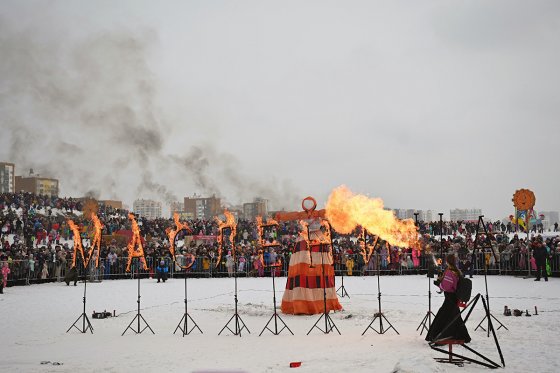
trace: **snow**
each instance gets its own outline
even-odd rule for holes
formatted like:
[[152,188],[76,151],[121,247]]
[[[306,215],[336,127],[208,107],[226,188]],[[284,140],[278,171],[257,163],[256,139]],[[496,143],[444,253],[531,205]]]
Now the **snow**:
[[[219,337],[219,332],[233,314],[234,279],[188,279],[189,312],[205,334],[194,332],[185,337],[173,332],[184,312],[184,279],[172,279],[159,284],[153,279],[141,279],[142,314],[157,334],[153,335],[147,331],[140,335],[122,333],[136,315],[137,280],[111,280],[87,285],[87,311],[94,328],[94,334],[82,334],[74,330],[65,332],[82,311],[83,283],[68,287],[63,283],[57,283],[5,288],[5,295],[0,295],[0,330],[4,340],[0,368],[1,372],[180,372],[342,372],[476,372],[486,369],[473,363],[462,368],[435,362],[433,357],[444,357],[430,348],[416,329],[427,310],[428,279],[424,276],[381,276],[382,310],[401,335],[391,330],[381,336],[371,330],[361,336],[377,310],[377,277],[344,277],[345,287],[351,298],[340,298],[344,311],[330,314],[342,334],[323,334],[316,330],[306,335],[319,316],[280,315],[296,336],[285,331],[277,337],[267,332],[258,336],[272,314],[272,278],[239,278],[239,314],[251,332],[240,337],[225,332]],[[506,363],[506,372],[560,372],[560,360],[555,356],[560,349],[558,316],[560,311],[560,279],[554,277],[548,282],[505,276],[488,276],[488,282],[492,311],[510,330],[500,329],[497,333]],[[473,341],[469,345],[499,363],[499,357],[492,340],[482,331],[473,331],[484,315],[480,301],[467,324]],[[504,305],[533,312],[534,306],[538,306],[539,316],[507,317],[502,315]],[[91,318],[92,310],[117,312],[118,317],[100,320]],[[484,276],[476,276],[473,280],[473,294],[484,291]],[[444,301],[432,285],[434,314]],[[286,278],[276,278],[278,307]],[[301,367],[291,369],[289,363],[301,360]],[[59,362],[64,365],[40,365],[41,361]]]

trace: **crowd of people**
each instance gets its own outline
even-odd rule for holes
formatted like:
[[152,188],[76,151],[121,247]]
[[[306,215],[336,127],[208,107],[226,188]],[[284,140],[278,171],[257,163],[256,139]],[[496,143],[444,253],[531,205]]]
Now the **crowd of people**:
[[[333,255],[336,271],[348,275],[363,275],[379,269],[391,273],[419,273],[428,269],[433,261],[432,252],[438,257],[451,253],[457,254],[459,269],[470,275],[486,266],[492,273],[512,273],[540,269],[556,271],[560,268],[560,237],[551,235],[546,237],[535,234],[528,240],[525,233],[517,234],[510,238],[514,226],[500,222],[487,223],[488,232],[493,232],[488,246],[481,236],[477,247],[484,249],[475,251],[476,222],[443,222],[440,232],[440,221],[418,223],[421,239],[420,247],[402,248],[381,244],[372,257],[361,255],[364,244],[359,231],[344,236],[333,231]],[[83,214],[84,202],[78,199],[38,196],[28,193],[6,194],[0,194],[0,271],[4,284],[27,283],[56,280],[61,281],[71,266],[73,253],[72,232],[67,222],[70,218],[80,227],[86,247],[92,234],[91,221]],[[151,272],[155,273],[162,260],[172,273],[181,270],[181,263],[195,260],[189,271],[196,275],[232,275],[235,271],[246,275],[263,276],[270,273],[269,265],[278,264],[278,276],[286,273],[289,259],[301,231],[298,221],[281,222],[277,229],[266,232],[266,240],[276,245],[262,247],[259,243],[257,221],[238,219],[234,251],[230,248],[224,251],[219,260],[217,240],[218,224],[216,220],[187,220],[193,234],[185,235],[182,231],[178,236],[177,265],[170,259],[169,242],[166,230],[174,227],[174,220],[161,218],[150,220],[138,216],[138,223],[144,242],[144,251]],[[97,213],[103,225],[103,243],[98,254],[102,267],[94,272],[104,278],[117,278],[125,275],[128,252],[126,237],[118,233],[130,231],[131,227],[128,211],[115,209],[107,206],[99,209]],[[440,244],[440,233],[445,236]],[[372,238],[366,237],[366,245]]]

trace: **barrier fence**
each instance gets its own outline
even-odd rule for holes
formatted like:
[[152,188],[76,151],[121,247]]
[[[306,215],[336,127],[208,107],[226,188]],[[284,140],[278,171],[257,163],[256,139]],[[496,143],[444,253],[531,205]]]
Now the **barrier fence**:
[[[184,277],[186,272],[191,277],[221,277],[232,276],[235,270],[238,277],[266,277],[271,275],[271,270],[276,271],[274,276],[281,277],[287,275],[289,263],[289,256],[278,255],[282,263],[277,267],[262,266],[255,263],[254,257],[246,256],[240,256],[235,264],[223,259],[216,268],[215,260],[209,257],[196,257],[191,268],[185,271],[173,263],[169,257],[165,259],[169,277]],[[386,256],[373,255],[368,263],[364,263],[361,255],[346,255],[341,258],[335,257],[334,269],[337,276],[359,276],[376,275],[378,262],[380,274],[391,275],[426,274],[434,261],[434,256],[423,254],[416,258],[391,264]],[[14,260],[8,263],[10,270],[7,281],[8,286],[22,285],[47,282],[62,281],[70,267],[69,263],[64,263],[49,261],[36,261],[32,263],[28,260]],[[488,275],[505,275],[528,276],[535,274],[535,270],[531,265],[530,254],[526,253],[513,254],[508,257],[502,254],[497,261],[491,256],[481,252],[475,255],[475,259],[470,268],[461,268],[466,275],[484,274],[484,265],[488,263]],[[158,262],[152,257],[145,258],[148,270],[138,269],[138,259],[133,259],[130,272],[126,272],[128,257],[122,257],[111,260],[107,258],[99,260],[99,267],[95,268],[92,259],[88,272],[88,281],[95,281],[137,278],[138,275],[144,278],[154,277]],[[560,276],[560,255],[553,255],[548,261],[552,276]],[[82,263],[77,264],[78,277],[82,280],[85,273]],[[470,254],[461,259],[473,259]],[[179,258],[183,263],[185,265],[186,258]]]

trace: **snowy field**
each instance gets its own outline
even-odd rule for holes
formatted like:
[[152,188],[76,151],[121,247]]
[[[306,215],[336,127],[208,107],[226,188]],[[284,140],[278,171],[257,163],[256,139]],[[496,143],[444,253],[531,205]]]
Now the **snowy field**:
[[[116,310],[118,317],[101,320],[91,319],[94,329],[94,335],[66,331],[82,311],[83,283],[75,287],[59,283],[7,288],[0,298],[0,334],[3,340],[0,363],[0,372],[286,372],[478,372],[487,368],[471,364],[462,368],[435,362],[433,358],[443,356],[430,349],[416,330],[427,309],[427,278],[423,276],[382,276],[383,312],[401,334],[389,330],[384,336],[370,330],[361,336],[377,309],[377,290],[376,277],[345,277],[345,286],[351,298],[340,298],[345,310],[331,315],[342,335],[334,334],[325,335],[316,330],[306,335],[319,316],[282,316],[296,336],[284,331],[279,337],[268,333],[258,336],[272,313],[272,287],[270,278],[239,278],[239,312],[251,332],[240,337],[218,333],[233,314],[233,279],[189,279],[189,312],[205,333],[194,333],[185,337],[172,334],[184,311],[184,279],[171,279],[165,284],[149,279],[141,281],[143,315],[155,332],[155,336],[147,331],[140,335],[128,332],[123,338],[122,333],[135,315],[137,280],[119,280],[88,284],[87,312],[90,317],[93,310]],[[505,359],[507,372],[560,372],[559,350],[560,279],[552,278],[548,283],[519,278],[491,276],[489,282],[492,311],[510,330],[499,329],[498,336]],[[485,332],[473,330],[484,315],[480,301],[467,326],[473,340],[470,345],[498,363],[499,358],[492,339],[487,338]],[[502,315],[504,305],[532,312],[535,305],[539,308],[539,316],[507,317]],[[484,278],[480,276],[473,278],[473,294],[484,290]],[[278,278],[276,283],[279,307],[286,278]],[[444,298],[434,292],[433,307],[436,313]],[[303,362],[299,368],[290,368],[289,364],[296,361]],[[42,361],[58,362],[63,365],[41,364]]]

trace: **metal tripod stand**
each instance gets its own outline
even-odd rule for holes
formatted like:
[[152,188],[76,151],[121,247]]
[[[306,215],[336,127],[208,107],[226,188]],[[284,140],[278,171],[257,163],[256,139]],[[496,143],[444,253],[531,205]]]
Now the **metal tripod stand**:
[[338,295],[342,298],[346,297],[350,298],[349,294],[347,292],[344,285],[344,269],[342,272],[341,285],[336,291],[337,295]]
[[[475,329],[476,332],[479,328],[487,332],[487,337],[490,337],[491,328],[493,330],[493,325],[490,319],[494,319],[500,326],[495,330],[498,330],[503,327],[507,330],[510,330],[502,323],[491,313],[490,308],[489,299],[488,284],[487,277],[488,267],[484,259],[484,275],[485,287],[486,309],[486,313],[484,317]],[[490,240],[488,232],[485,224],[483,220],[484,215],[480,215],[478,220],[473,252],[473,258],[474,258],[478,243],[478,238],[480,231],[480,225],[485,233],[485,242],[488,243],[488,247],[492,250],[493,255],[495,256],[494,250],[489,240]],[[482,325],[485,320],[487,320],[487,330]]]
[[428,332],[431,325],[432,317],[435,317],[435,314],[432,312],[431,307],[431,284],[432,280],[429,276],[428,279],[428,310],[426,314],[420,323],[416,330],[417,332],[420,328],[420,334],[421,336],[424,330]]
[[[142,315],[140,311],[141,298],[140,291],[140,258],[137,261],[137,273],[138,281],[137,292],[138,296],[137,301],[137,313],[136,315],[124,331],[121,336],[123,336],[129,329],[136,333],[134,334],[139,334],[143,333],[147,328],[154,334],[154,332]],[[135,320],[137,321],[137,329],[134,329],[133,325]],[[141,329],[141,320],[146,325]]]
[[[84,268],[84,284],[83,307],[83,312],[69,328],[66,333],[68,333],[72,328],[76,328],[80,333],[85,333],[89,330],[93,335],[93,328],[88,317],[86,313],[87,281],[88,274],[87,272],[87,268]],[[80,329],[77,325],[80,320],[82,320],[82,328]]]
[[[242,330],[244,329],[250,334],[249,330],[241,318],[238,313],[238,301],[237,278],[237,271],[234,270],[234,280],[235,284],[234,299],[235,307],[234,314],[229,320],[219,333],[219,336],[226,328],[234,335],[238,335],[241,337]],[[234,331],[228,326],[234,320]],[[238,268],[236,266],[235,259],[234,258],[234,268]]]
[[[374,314],[374,318],[367,327],[362,334],[363,335],[370,329],[374,330],[378,334],[385,334],[388,330],[393,329],[399,336],[400,334],[396,329],[385,316],[382,311],[381,302],[380,277],[380,261],[379,254],[377,254],[377,275],[378,297],[378,312]],[[379,319],[379,331],[372,326],[377,319]],[[389,326],[390,327],[386,328],[383,323],[384,319]]]
[[[327,279],[325,275],[324,256],[325,254],[323,250],[323,245],[321,242],[320,246],[321,260],[323,289],[323,293],[324,309],[323,313],[312,327],[307,334],[308,336],[315,327],[325,334],[331,333],[334,329],[339,335],[341,334],[331,317],[330,318],[329,312],[327,309],[326,293]],[[324,318],[325,326],[324,330],[319,326],[319,322]]]
[[[199,330],[201,334],[203,334],[202,330],[201,330],[196,322],[191,317],[188,312],[188,304],[187,281],[187,271],[185,270],[184,288],[185,294],[184,303],[185,307],[185,311],[175,330],[173,334],[177,333],[177,330],[181,330],[183,337],[190,334],[195,328]],[[193,324],[192,329],[189,329],[188,324],[189,319]]]
[[[273,289],[273,314],[259,335],[260,337],[265,330],[269,330],[273,335],[279,335],[285,328],[293,335],[293,333],[277,312],[276,305],[275,281],[275,266],[271,266],[271,273]],[[274,319],[274,330],[270,329],[269,325]],[[281,322],[283,326],[279,331],[278,329],[278,322]]]

